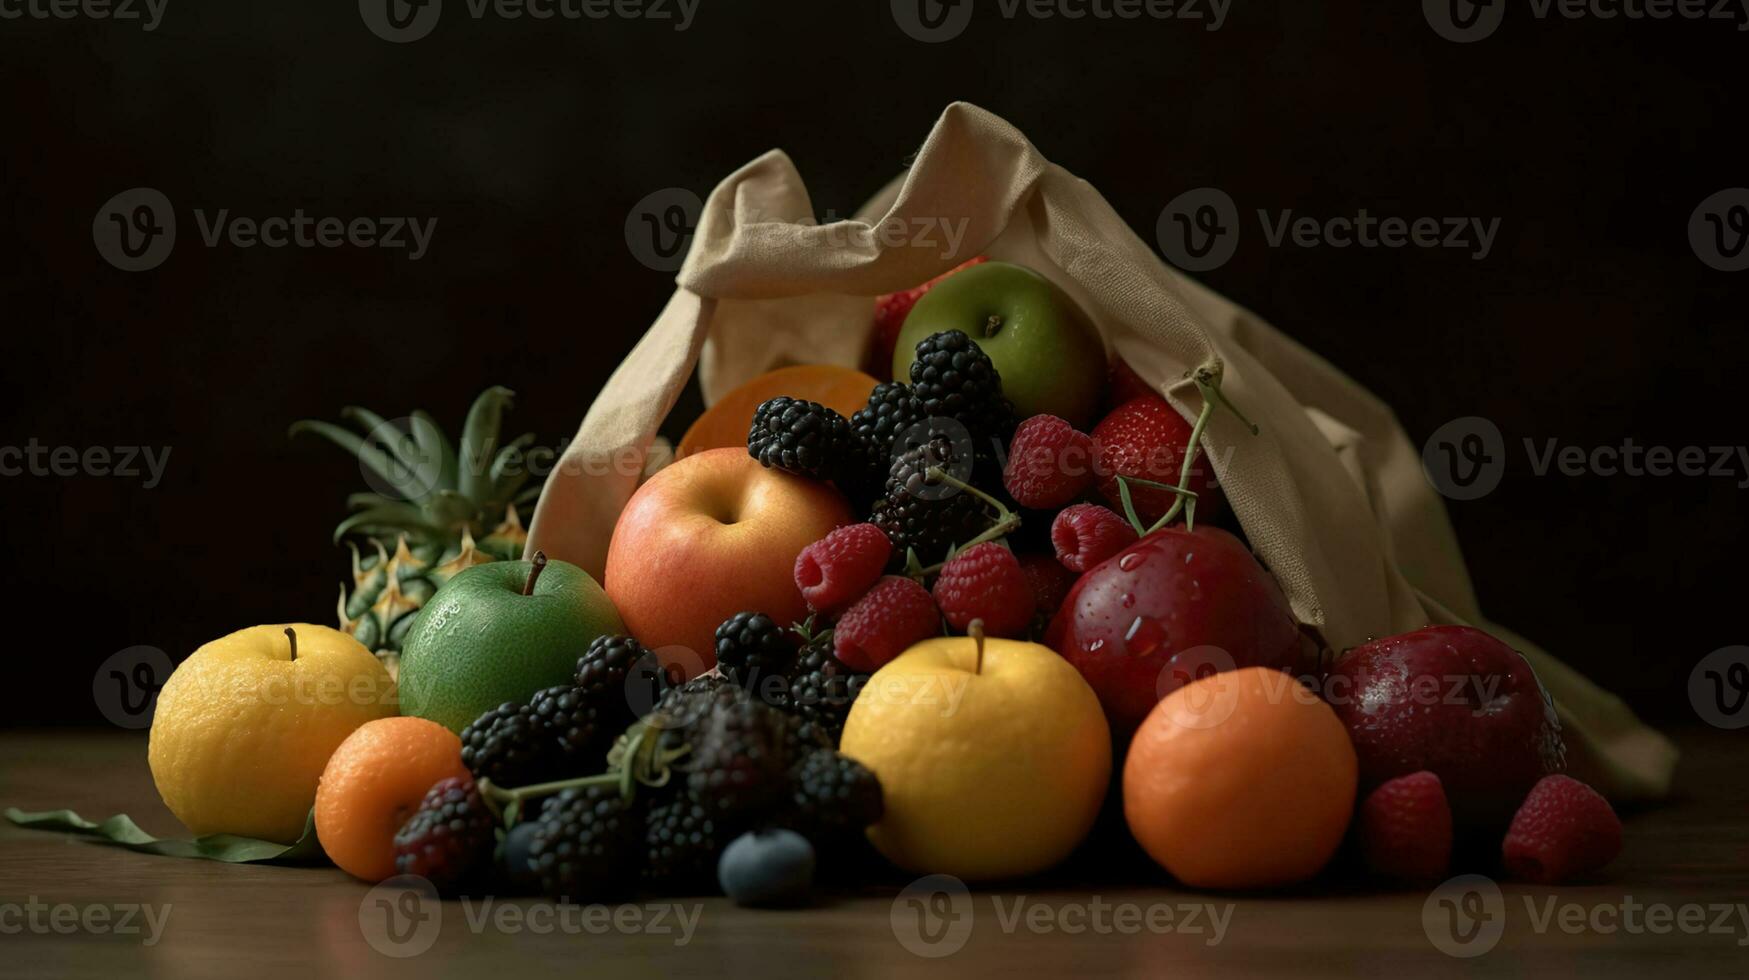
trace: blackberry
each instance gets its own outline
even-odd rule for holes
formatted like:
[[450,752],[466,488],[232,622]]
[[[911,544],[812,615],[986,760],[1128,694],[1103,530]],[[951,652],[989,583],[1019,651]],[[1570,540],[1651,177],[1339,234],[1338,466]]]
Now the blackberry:
[[643,872],[646,882],[673,887],[684,887],[710,881],[715,873],[718,856],[728,837],[710,811],[690,795],[684,793],[649,809],[645,824],[645,862]]
[[831,750],[818,750],[805,754],[789,772],[790,798],[779,823],[808,837],[817,847],[861,831],[881,818],[884,810],[882,787],[874,773],[856,761]]
[[886,495],[875,503],[870,520],[883,530],[893,543],[894,565],[903,565],[907,550],[914,550],[922,564],[930,565],[944,560],[950,547],[970,540],[990,527],[997,518],[986,503],[974,494],[929,477],[928,470],[937,467],[965,482],[969,468],[947,439],[937,438],[895,456],[886,487]]
[[693,726],[687,789],[716,816],[731,821],[749,820],[771,809],[782,797],[788,765],[788,725],[785,715],[733,687],[731,695],[719,695],[703,718]]
[[870,467],[869,446],[853,434],[849,421],[832,409],[814,402],[779,396],[760,404],[755,410],[748,436],[748,453],[764,466],[818,479],[855,481],[863,476]]
[[786,700],[787,676],[796,658],[796,649],[792,632],[761,612],[740,612],[723,622],[715,632],[715,651],[718,670],[731,681],[774,707],[782,707]]
[[427,792],[419,808],[394,836],[396,873],[419,875],[429,880],[440,892],[447,893],[474,880],[477,873],[490,866],[495,842],[496,817],[486,806],[472,778],[452,777],[440,781]]
[[[670,689],[664,693],[646,721],[652,727],[660,730],[659,749],[664,752],[673,752],[683,745],[691,744],[702,722],[717,699],[729,696],[740,691],[724,677],[712,674],[705,674]],[[687,762],[683,759],[680,765],[687,766]]]
[[890,461],[893,445],[896,437],[927,417],[920,403],[908,385],[896,382],[882,382],[874,388],[865,407],[851,416],[850,423],[853,433],[873,446],[881,461]]
[[544,808],[529,843],[530,864],[546,894],[584,903],[617,897],[630,891],[637,870],[643,826],[636,804],[625,800],[617,786],[593,786],[567,789],[551,799]]
[[1014,425],[1013,408],[1003,396],[1001,380],[989,357],[963,331],[951,330],[933,334],[917,344],[909,371],[913,393],[925,416],[954,418],[967,427],[975,438],[997,437],[1006,440]]
[[562,760],[558,756],[558,745],[545,719],[533,713],[527,705],[508,702],[486,712],[463,729],[461,757],[464,764],[477,780],[489,779],[495,784],[514,787],[541,782],[554,775]]
[[[605,754],[619,731],[619,725],[604,724],[597,706],[580,689],[567,684],[538,691],[530,701],[529,709],[554,745],[555,763],[559,768],[559,778],[593,774],[605,766]],[[614,698],[616,704],[623,702],[623,698]]]
[[851,672],[829,672],[821,670],[799,676],[794,680],[792,690],[793,712],[804,721],[804,733],[806,737],[824,741],[826,745],[835,748],[839,745],[845,722],[852,704],[869,679],[869,675]]
[[[581,689],[585,698],[602,710],[603,720],[613,728],[636,720],[627,695],[627,680],[640,660],[650,654],[635,638],[621,635],[597,637],[578,661],[574,676],[574,686]],[[611,710],[611,706],[618,706],[622,711]]]
[[815,672],[836,673],[851,673],[850,668],[838,661],[834,653],[833,632],[829,629],[814,636],[803,645],[798,653],[789,675],[792,681],[806,674]]

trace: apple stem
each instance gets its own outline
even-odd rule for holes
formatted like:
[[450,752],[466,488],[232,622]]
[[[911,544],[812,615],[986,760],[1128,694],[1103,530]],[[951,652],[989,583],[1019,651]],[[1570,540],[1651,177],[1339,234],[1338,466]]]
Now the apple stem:
[[284,632],[288,639],[290,650],[290,661],[295,661],[297,654],[297,637],[295,631],[290,627],[286,627]]
[[976,654],[973,673],[980,676],[984,656],[985,640],[984,624],[981,618],[971,620],[967,628],[968,634],[974,639]]
[[983,338],[992,338],[1001,330],[1004,325],[1003,318],[999,315],[993,315],[989,316],[984,325],[982,334]]
[[548,564],[548,560],[543,551],[537,551],[533,557],[531,570],[521,594],[525,596],[532,595],[537,581],[543,571]]

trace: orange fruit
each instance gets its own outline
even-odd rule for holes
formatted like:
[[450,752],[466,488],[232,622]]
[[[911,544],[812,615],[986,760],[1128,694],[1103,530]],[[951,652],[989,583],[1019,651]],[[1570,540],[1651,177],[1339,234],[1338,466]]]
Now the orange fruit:
[[683,456],[708,449],[745,447],[754,412],[759,404],[774,397],[785,396],[821,403],[847,417],[864,407],[877,381],[872,376],[851,368],[835,365],[800,365],[777,369],[755,377],[724,395],[693,422],[680,441],[676,455]]
[[1180,688],[1158,703],[1135,733],[1123,771],[1123,800],[1126,819],[1134,837],[1156,861],[1182,882],[1193,887],[1231,889],[1290,885],[1311,878],[1327,863],[1341,843],[1350,819],[1357,787],[1357,757],[1344,726],[1327,704],[1297,679],[1269,668],[1254,667],[1215,674]]
[[393,837],[414,813],[428,790],[441,779],[469,775],[461,760],[461,741],[456,734],[438,723],[414,717],[400,716],[371,721],[354,730],[332,754],[320,778],[315,801],[315,825],[322,848],[339,868],[365,881],[376,882],[394,875]]

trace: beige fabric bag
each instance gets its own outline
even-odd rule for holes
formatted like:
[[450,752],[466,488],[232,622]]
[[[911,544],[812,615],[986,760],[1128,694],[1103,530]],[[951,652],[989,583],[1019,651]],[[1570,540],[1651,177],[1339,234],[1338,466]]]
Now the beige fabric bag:
[[[956,102],[942,114],[911,168],[848,221],[817,226],[805,186],[787,155],[772,150],[729,176],[708,198],[673,298],[600,393],[545,488],[532,523],[529,547],[578,564],[600,579],[615,519],[634,489],[658,428],[697,365],[706,402],[758,373],[790,363],[858,363],[871,324],[871,297],[909,287],[980,253],[1025,264],[1063,285],[1090,315],[1111,347],[1193,420],[1201,397],[1183,373],[1218,356],[1226,368],[1224,390],[1262,430],[1254,437],[1227,412],[1213,414],[1204,440],[1225,493],[1260,557],[1279,579],[1296,613],[1336,650],[1431,623],[1471,623],[1495,633],[1524,652],[1559,706],[1573,772],[1615,799],[1657,798],[1667,792],[1677,753],[1669,740],[1640,723],[1626,706],[1532,644],[1482,618],[1453,530],[1412,445],[1390,409],[1327,363],[1260,319],[1167,267],[1088,184],[1049,162],[1012,125],[977,107]],[[945,221],[962,232],[958,254],[945,254],[945,234],[916,235]]]

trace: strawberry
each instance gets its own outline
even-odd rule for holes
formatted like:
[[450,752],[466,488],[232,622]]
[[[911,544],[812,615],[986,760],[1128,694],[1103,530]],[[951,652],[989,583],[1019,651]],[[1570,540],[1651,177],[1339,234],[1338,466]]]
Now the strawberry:
[[[1122,507],[1117,477],[1122,476],[1176,486],[1193,427],[1163,398],[1151,393],[1124,403],[1101,420],[1091,433],[1099,491],[1113,508]],[[1192,469],[1189,489],[1198,494],[1196,513],[1200,520],[1212,515],[1220,503],[1219,491],[1213,485],[1213,474],[1206,457],[1199,456]],[[1131,483],[1130,490],[1138,515],[1147,525],[1169,511],[1177,496],[1170,491]]]
[[1407,881],[1422,881],[1440,878],[1449,868],[1453,843],[1453,817],[1438,775],[1424,770],[1386,781],[1366,796],[1357,813],[1355,823],[1367,868],[1375,875]]
[[962,270],[989,260],[987,256],[978,256],[920,285],[895,293],[883,295],[876,299],[874,325],[869,348],[865,356],[864,371],[880,380],[891,380],[892,363],[898,338],[905,319],[918,300],[936,284]]
[[1503,860],[1507,870],[1517,877],[1542,884],[1552,884],[1597,871],[1614,859],[1622,849],[1622,826],[1608,802],[1591,787],[1566,775],[1546,775],[1532,788],[1513,819],[1503,843]]
[[1108,403],[1112,409],[1138,397],[1157,394],[1153,386],[1143,379],[1123,359],[1114,357],[1111,362],[1108,373]]

